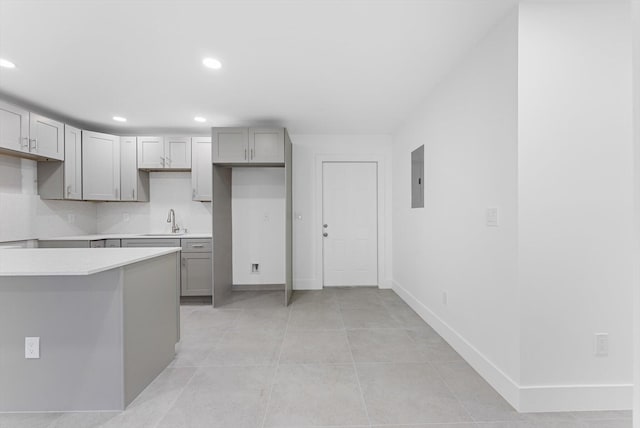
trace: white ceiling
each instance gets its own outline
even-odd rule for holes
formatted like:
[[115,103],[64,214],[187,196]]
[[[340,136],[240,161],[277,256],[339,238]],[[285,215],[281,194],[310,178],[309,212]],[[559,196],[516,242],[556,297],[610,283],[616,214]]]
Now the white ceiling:
[[[16,70],[0,69],[0,91],[103,130],[118,129],[125,133],[144,129],[203,130],[192,118],[198,114],[208,118],[207,126],[274,124],[287,127],[295,133],[391,133],[418,104],[441,77],[503,16],[516,4],[516,0],[398,0],[376,1],[336,0],[314,1],[199,1],[105,0],[61,1],[0,0],[0,56],[17,63]],[[206,55],[220,59],[224,67],[217,72],[203,68],[201,61]],[[115,114],[129,118],[127,124],[117,126],[111,119]]]

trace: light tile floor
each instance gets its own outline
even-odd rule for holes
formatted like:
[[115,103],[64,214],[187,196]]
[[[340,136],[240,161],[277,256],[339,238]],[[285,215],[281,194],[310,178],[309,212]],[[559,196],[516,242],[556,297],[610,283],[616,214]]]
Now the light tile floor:
[[0,428],[147,428],[242,428],[363,427],[410,428],[628,428],[632,426],[630,412],[611,412],[519,414],[508,405],[455,351],[390,290],[341,288],[294,293],[292,305],[285,309],[282,292],[237,292],[226,306],[216,309],[203,305],[181,306],[182,343],[174,362],[122,413],[0,414]]

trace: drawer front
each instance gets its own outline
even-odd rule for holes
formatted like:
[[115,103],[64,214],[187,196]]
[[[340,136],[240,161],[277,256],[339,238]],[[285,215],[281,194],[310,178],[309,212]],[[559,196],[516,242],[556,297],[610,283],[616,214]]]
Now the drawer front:
[[171,238],[167,239],[132,239],[121,239],[121,247],[180,247],[180,239],[175,239]]
[[83,241],[59,241],[51,240],[53,241],[42,240],[38,240],[38,248],[89,248],[90,241],[85,240]]
[[121,243],[120,239],[108,239],[107,238],[105,247],[108,248],[117,248],[121,247]]
[[212,240],[207,238],[205,239],[182,239],[181,246],[183,252],[212,252]]

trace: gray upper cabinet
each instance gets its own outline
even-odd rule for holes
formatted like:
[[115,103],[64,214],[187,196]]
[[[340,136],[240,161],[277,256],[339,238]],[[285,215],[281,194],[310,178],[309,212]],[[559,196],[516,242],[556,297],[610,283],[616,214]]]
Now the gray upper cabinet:
[[28,154],[30,152],[29,131],[29,113],[28,111],[0,101],[0,148]]
[[222,164],[240,164],[245,163],[268,164],[284,164],[284,129],[280,128],[267,129],[263,128],[214,128],[212,132],[213,141],[212,144],[212,162]]
[[191,169],[192,165],[192,152],[191,137],[173,137],[169,136],[164,138],[165,141],[164,146],[165,169]]
[[278,163],[283,164],[285,155],[284,150],[284,129],[280,128],[276,129],[249,128],[249,161],[260,163]]
[[64,163],[65,195],[65,199],[82,200],[82,147],[81,130],[72,126],[64,125],[65,145],[65,159]]
[[138,152],[137,160],[139,169],[160,169],[164,168],[164,141],[163,137],[143,136],[138,137],[138,144],[137,148]]
[[192,155],[192,168],[191,172],[192,184],[192,199],[195,201],[212,201],[212,174],[211,137],[193,137],[191,147]]
[[117,136],[88,131],[82,131],[82,152],[83,166],[82,170],[83,184],[83,199],[88,200],[113,201],[120,200],[120,138]]
[[149,173],[145,171],[138,169],[138,165],[137,156],[138,154],[136,137],[120,137],[120,201],[149,201]]
[[82,152],[81,129],[66,125],[64,127],[65,151],[65,162],[38,162],[38,193],[42,199],[57,199],[82,200]]
[[32,158],[43,158],[55,160],[64,160],[64,124],[34,113],[30,113],[26,110],[4,102],[0,101],[0,148],[9,150],[17,155]]
[[144,136],[138,138],[138,168],[142,169],[159,170],[173,169],[176,170],[186,170],[191,169],[191,138],[187,137],[176,137]]
[[64,160],[64,124],[37,114],[30,113],[29,128],[29,138],[31,145],[31,152],[46,158],[58,160]]
[[212,132],[212,163],[241,163],[248,162],[249,157],[248,146],[248,128],[214,128]]

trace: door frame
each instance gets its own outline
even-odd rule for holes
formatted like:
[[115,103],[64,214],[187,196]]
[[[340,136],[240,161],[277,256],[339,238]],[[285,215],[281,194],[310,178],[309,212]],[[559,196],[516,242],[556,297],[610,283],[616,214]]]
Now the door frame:
[[315,261],[316,277],[318,281],[318,289],[324,289],[323,242],[322,238],[323,198],[323,163],[328,162],[351,163],[377,163],[377,217],[378,221],[377,240],[377,272],[378,288],[392,288],[387,278],[386,265],[391,253],[390,249],[387,244],[387,216],[385,211],[386,199],[385,185],[388,181],[385,161],[385,157],[381,154],[322,154],[315,156],[315,207],[313,221],[314,228],[313,239],[315,251]]

